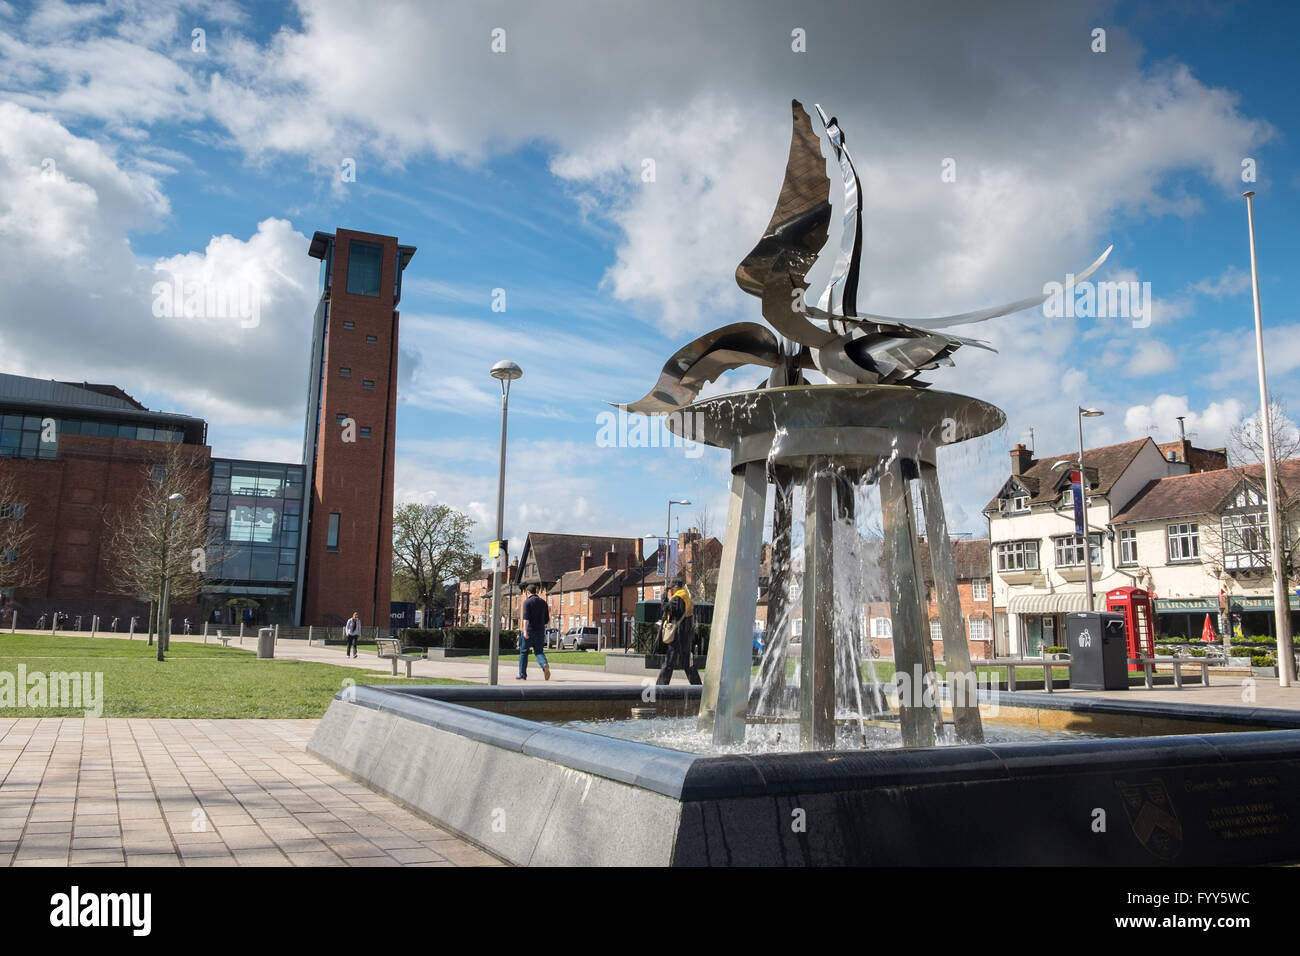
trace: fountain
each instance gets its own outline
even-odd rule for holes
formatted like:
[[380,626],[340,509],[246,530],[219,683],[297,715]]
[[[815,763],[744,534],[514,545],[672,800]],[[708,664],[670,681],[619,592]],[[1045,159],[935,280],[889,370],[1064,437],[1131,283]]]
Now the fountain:
[[[978,399],[930,389],[918,375],[947,363],[960,346],[989,346],[942,330],[1030,308],[1043,296],[958,315],[913,320],[861,313],[855,308],[861,246],[861,190],[838,123],[817,108],[840,169],[846,200],[841,245],[832,277],[815,308],[805,302],[806,276],[827,238],[830,181],[810,118],[796,101],[790,155],[777,208],[762,238],[735,272],[741,288],[761,298],[766,325],[739,322],[703,335],[672,355],[652,391],[628,409],[663,416],[680,436],[730,450],[731,492],[704,687],[681,686],[347,687],[337,695],[307,746],[313,756],[513,863],[549,865],[978,865],[1045,864],[1191,865],[1296,862],[1300,853],[1300,711],[1200,704],[1195,698],[1126,701],[1062,694],[954,693],[971,673],[937,471],[937,451],[999,429],[1003,413]],[[874,493],[879,493],[883,561],[895,637],[897,715],[861,671],[863,543],[854,522]],[[751,640],[768,486],[775,486],[768,645],[756,681],[751,681]],[[914,493],[919,497],[938,601],[949,693],[939,695],[926,612]],[[699,400],[702,386],[746,364],[771,370],[758,388]],[[790,598],[798,498],[803,497],[803,581],[797,608]],[[786,683],[794,617],[803,622],[796,680]],[[797,750],[773,727],[798,725]],[[690,747],[660,731],[690,727]],[[846,719],[861,733],[836,733]],[[1100,267],[1109,249],[1075,280]]]
[[[835,523],[853,524],[858,485],[879,487],[896,666],[904,674],[918,676],[911,689],[933,686],[935,677],[911,484],[918,486],[938,600],[945,665],[953,678],[972,674],[936,465],[936,449],[993,432],[1005,423],[1001,411],[979,400],[929,389],[917,375],[947,363],[962,344],[988,348],[987,343],[939,331],[1040,305],[1045,296],[969,313],[925,319],[902,319],[858,313],[856,303],[862,246],[860,182],[837,120],[816,107],[841,170],[845,201],[840,253],[817,308],[805,303],[806,278],[828,237],[830,181],[811,120],[798,101],[792,101],[793,131],[784,180],[774,213],[761,239],[735,270],[739,287],[761,299],[763,315],[780,336],[755,323],[737,323],[709,332],[671,356],[650,394],[626,407],[628,411],[664,415],[670,429],[685,438],[730,450],[732,483],[699,725],[720,748],[743,741],[750,709],[750,633],[755,610],[768,483],[776,486],[773,528],[775,581],[768,616],[782,623],[791,556],[791,492],[796,485],[804,488],[804,569],[798,722],[803,749],[829,749],[836,744],[836,661],[858,678],[856,622],[834,612]],[[900,694],[899,723],[904,746],[932,746],[943,733],[942,717],[930,694]],[[752,364],[771,368],[768,380],[756,389],[689,403],[722,372]],[[763,684],[783,684],[791,630],[785,625],[770,636]],[[957,739],[975,744],[983,739],[978,704],[970,696],[952,705]],[[803,373],[815,368],[829,384],[810,384]],[[1109,249],[1079,276],[1085,279],[1106,259]]]

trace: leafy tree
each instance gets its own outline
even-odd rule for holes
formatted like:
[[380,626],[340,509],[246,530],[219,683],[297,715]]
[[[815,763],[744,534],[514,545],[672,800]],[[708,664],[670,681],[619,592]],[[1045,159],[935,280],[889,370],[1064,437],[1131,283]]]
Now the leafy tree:
[[421,608],[426,622],[432,620],[432,609],[448,602],[443,585],[468,575],[474,568],[474,560],[477,555],[470,540],[470,530],[475,522],[470,517],[444,504],[432,505],[408,503],[398,507],[394,514],[393,531],[394,580],[399,583],[404,594],[410,595]]

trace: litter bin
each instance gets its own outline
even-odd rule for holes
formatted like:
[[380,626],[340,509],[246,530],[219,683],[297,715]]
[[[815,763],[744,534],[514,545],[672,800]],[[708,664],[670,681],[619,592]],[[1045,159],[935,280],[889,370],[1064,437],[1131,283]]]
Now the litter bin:
[[274,629],[270,627],[264,627],[259,629],[258,634],[258,645],[257,656],[261,659],[269,659],[274,658],[274,649],[275,645],[274,634]]
[[1071,612],[1066,615],[1066,631],[1068,647],[1071,655],[1070,688],[1089,690],[1109,690],[1128,689],[1128,650],[1124,614],[1109,612]]

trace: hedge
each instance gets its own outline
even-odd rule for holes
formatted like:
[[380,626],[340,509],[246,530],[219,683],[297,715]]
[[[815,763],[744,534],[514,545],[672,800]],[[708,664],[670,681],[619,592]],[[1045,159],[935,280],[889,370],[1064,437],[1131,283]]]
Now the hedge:
[[[482,626],[423,629],[407,629],[401,632],[403,643],[410,646],[486,650],[490,649],[490,628]],[[499,651],[504,652],[518,652],[518,630],[502,630],[499,635]]]
[[1251,657],[1251,665],[1255,667],[1270,667],[1274,666],[1275,662],[1273,658],[1265,655],[1256,655]]
[[1235,645],[1230,648],[1229,655],[1235,657],[1251,657],[1255,652],[1252,647],[1240,645]]

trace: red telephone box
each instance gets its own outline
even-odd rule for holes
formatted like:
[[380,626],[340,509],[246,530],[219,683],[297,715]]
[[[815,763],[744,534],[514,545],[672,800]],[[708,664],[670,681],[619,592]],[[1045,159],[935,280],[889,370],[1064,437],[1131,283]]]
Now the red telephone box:
[[1130,659],[1140,656],[1154,657],[1154,610],[1152,597],[1147,591],[1134,587],[1121,587],[1107,591],[1106,598],[1107,611],[1125,615],[1128,650]]

